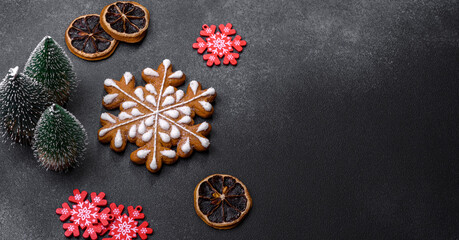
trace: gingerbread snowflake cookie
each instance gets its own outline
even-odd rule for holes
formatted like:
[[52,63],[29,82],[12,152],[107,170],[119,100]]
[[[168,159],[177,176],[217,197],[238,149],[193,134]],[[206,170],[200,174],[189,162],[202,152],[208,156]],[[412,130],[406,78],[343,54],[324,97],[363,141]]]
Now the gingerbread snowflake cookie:
[[[215,88],[202,89],[201,84],[196,81],[191,81],[185,92],[176,88],[185,82],[185,74],[181,71],[172,71],[171,63],[167,58],[157,69],[147,68],[142,71],[142,78],[147,84],[143,86],[135,86],[134,76],[126,71],[120,81],[109,79],[104,80],[104,87],[108,94],[103,99],[103,106],[108,109],[114,109],[119,108],[120,112],[118,116],[108,113],[102,113],[100,119],[102,126],[98,133],[98,140],[104,143],[110,143],[110,148],[115,151],[120,152],[124,150],[128,141],[136,144],[139,148],[130,154],[130,159],[137,164],[145,163],[148,170],[155,173],[161,169],[162,163],[171,164],[177,161],[178,157],[188,158],[194,150],[203,151],[209,148],[210,142],[206,137],[211,130],[210,124],[206,122],[195,124],[193,118],[196,114],[204,119],[211,116],[213,112],[212,102],[216,96]],[[177,150],[172,150],[175,145]]]

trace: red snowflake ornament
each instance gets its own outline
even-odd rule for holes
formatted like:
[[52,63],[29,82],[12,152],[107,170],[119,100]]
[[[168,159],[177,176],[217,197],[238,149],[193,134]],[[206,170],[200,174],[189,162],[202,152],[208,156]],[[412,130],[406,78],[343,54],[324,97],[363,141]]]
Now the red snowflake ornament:
[[203,59],[207,61],[207,66],[220,65],[220,58],[223,58],[223,64],[228,65],[230,62],[233,66],[237,64],[237,59],[239,58],[239,54],[233,52],[233,50],[242,51],[244,46],[246,46],[246,41],[242,40],[239,35],[235,36],[233,40],[230,36],[236,34],[236,30],[232,28],[232,24],[227,22],[226,26],[220,23],[219,28],[220,32],[215,33],[216,29],[216,25],[207,26],[209,25],[203,25],[199,35],[207,38],[204,40],[200,37],[197,38],[197,42],[193,44],[193,48],[197,50],[202,55],[206,49],[208,54],[203,55]]
[[115,219],[108,227],[107,230],[101,232],[101,236],[108,230],[110,230],[109,236],[112,238],[105,238],[105,240],[130,240],[139,236],[143,240],[147,239],[148,235],[153,233],[153,229],[148,228],[148,222],[144,221],[143,223],[138,226],[138,222],[134,220],[144,219],[144,214],[140,212],[142,211],[142,207],[138,205],[135,209],[131,206],[128,207],[128,211],[129,215],[122,214],[124,207],[123,205],[116,206],[113,202],[110,207]]
[[110,212],[110,208],[106,208],[101,212],[99,212],[101,206],[105,206],[107,202],[104,198],[106,194],[102,192],[98,194],[94,193],[91,193],[91,201],[85,200],[87,195],[86,191],[81,192],[77,189],[75,189],[72,196],[68,198],[69,202],[75,203],[71,209],[67,203],[63,203],[61,208],[56,209],[56,213],[60,215],[60,220],[63,222],[70,218],[70,223],[64,223],[62,227],[66,230],[64,235],[67,237],[73,236],[78,237],[80,233],[79,229],[85,229],[83,236],[85,238],[97,239],[97,234],[101,232],[101,226],[107,226],[114,217]]

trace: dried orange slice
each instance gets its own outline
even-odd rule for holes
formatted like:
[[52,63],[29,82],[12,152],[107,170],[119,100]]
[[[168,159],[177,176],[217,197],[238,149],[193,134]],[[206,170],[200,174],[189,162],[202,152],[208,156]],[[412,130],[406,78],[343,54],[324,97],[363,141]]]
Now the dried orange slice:
[[133,43],[141,41],[145,35],[149,25],[149,11],[143,6],[138,3],[130,1],[119,1],[105,6],[100,15],[102,27],[114,38],[120,41],[131,43]]
[[252,205],[252,200],[246,187],[241,181],[231,175],[219,174],[215,174],[207,177],[200,182],[196,187],[194,193],[194,206],[197,214],[205,223],[214,228],[219,229],[229,229],[235,227],[243,219],[250,209]]
[[110,56],[114,52],[119,42],[104,31],[99,22],[99,15],[95,14],[89,14],[87,15],[81,16],[75,19],[66,30],[65,37],[66,45],[72,53],[81,58],[87,60],[92,61],[104,59]]

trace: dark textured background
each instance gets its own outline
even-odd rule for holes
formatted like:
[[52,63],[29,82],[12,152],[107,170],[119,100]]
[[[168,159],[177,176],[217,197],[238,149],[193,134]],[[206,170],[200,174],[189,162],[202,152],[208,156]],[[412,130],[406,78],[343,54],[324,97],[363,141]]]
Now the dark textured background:
[[[84,61],[69,53],[64,44],[64,32],[70,22],[79,15],[99,12],[109,1],[21,1],[3,0],[0,5],[0,73],[4,75],[10,67],[23,66],[34,47],[46,35],[52,36],[69,54],[80,82],[67,107],[82,123],[88,132],[89,142],[86,158],[81,166],[65,174],[46,171],[39,167],[29,147],[0,145],[0,239],[64,239],[62,225],[55,212],[75,188],[89,191],[106,192],[108,200],[125,205],[141,205],[155,232],[152,239],[459,239],[458,87],[459,73],[459,8],[457,0],[381,1],[237,1],[141,1],[151,12],[150,30],[141,44],[120,44],[111,58],[96,62]],[[125,71],[131,71],[141,84],[140,71],[146,67],[157,67],[164,58],[169,58],[176,70],[181,69],[187,76],[187,84],[194,78],[207,87],[215,87],[218,93],[212,123],[211,148],[207,153],[195,153],[191,158],[163,168],[159,174],[153,174],[129,161],[129,154],[136,148],[131,144],[123,154],[117,154],[98,141],[99,117],[102,112],[103,82],[105,78],[119,79]],[[233,174],[247,184],[255,205],[243,223],[233,230],[221,231],[210,228],[196,216],[193,206],[193,189],[201,179],[213,173]],[[248,44],[241,56],[238,66],[222,66],[209,68],[191,46],[197,37],[202,24],[217,24],[230,22]]]

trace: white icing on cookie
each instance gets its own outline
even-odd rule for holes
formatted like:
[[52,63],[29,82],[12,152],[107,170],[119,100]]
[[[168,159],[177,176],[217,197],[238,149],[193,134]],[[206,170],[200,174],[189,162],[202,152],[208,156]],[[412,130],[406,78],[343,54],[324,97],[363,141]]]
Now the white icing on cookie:
[[175,151],[171,150],[164,150],[159,152],[164,156],[168,158],[172,158],[171,159],[175,158],[176,154]]
[[157,93],[153,85],[152,84],[148,84],[145,86],[146,90],[155,95],[157,95]]
[[200,124],[197,130],[197,132],[206,131],[208,129],[209,125],[207,122],[204,122]]
[[159,123],[160,127],[164,130],[168,130],[170,128],[170,124],[166,121],[162,119],[159,119]]
[[117,148],[121,148],[123,144],[123,141],[120,130],[118,130],[115,137],[114,142],[114,146]]
[[210,145],[210,141],[207,139],[202,137],[198,137],[199,140],[202,146],[206,148]]
[[145,75],[156,77],[160,77],[159,76],[158,72],[157,72],[151,68],[145,68],[143,71]]
[[180,132],[177,127],[173,125],[171,130],[170,132],[170,136],[174,139],[176,139],[180,137]]
[[104,84],[106,86],[111,87],[115,85],[116,85],[113,79],[105,79]]
[[175,101],[175,99],[171,96],[167,96],[164,100],[162,104],[163,107],[166,106],[173,104]]
[[190,82],[189,86],[193,92],[195,95],[199,84],[198,83],[198,82],[194,80]]
[[134,138],[136,135],[136,130],[137,132],[136,125],[134,125],[130,128],[129,133],[129,137]]
[[176,118],[179,116],[179,112],[176,110],[167,110],[169,111],[165,111],[164,114],[170,117],[175,119]]
[[190,123],[192,120],[189,116],[184,116],[184,117],[180,119],[177,123],[186,124]]
[[154,97],[151,95],[147,95],[146,97],[146,101],[150,103],[154,106],[156,107],[156,104],[155,97]]
[[128,85],[131,80],[133,76],[130,72],[125,72],[123,76],[125,81],[125,84]]
[[140,112],[137,108],[133,108],[131,112],[132,115],[135,116],[139,116],[144,114]]
[[103,100],[105,104],[109,104],[113,102],[114,100],[114,99],[119,95],[115,93],[113,94],[108,94],[105,96],[104,96]]
[[176,93],[176,102],[179,102],[183,97],[184,96],[184,92],[181,90],[177,90]]
[[133,107],[137,105],[137,103],[132,101],[125,101],[127,102],[123,102],[122,105],[123,109],[128,109]]
[[204,109],[204,110],[209,111],[213,110],[212,109],[212,105],[210,103],[203,101],[199,101],[199,102]]
[[100,118],[104,120],[112,123],[116,123],[116,121],[107,113],[102,113]]
[[99,135],[101,137],[105,135],[106,133],[110,131],[109,127],[108,129],[106,129],[100,130]]
[[169,59],[165,59],[164,61],[163,59],[163,65],[166,71],[168,69],[171,63]]
[[203,94],[202,92],[202,96],[207,96],[216,94],[215,93],[215,89],[214,88],[211,88],[207,89]]
[[176,109],[182,113],[182,114],[186,115],[190,115],[191,113],[191,108],[187,106],[181,106],[183,107],[179,107]]
[[170,142],[170,137],[169,135],[165,133],[159,132],[160,137],[163,142],[166,143]]
[[189,140],[189,138],[187,138],[185,142],[181,147],[182,152],[186,153],[185,154],[189,152],[190,152],[191,148]]
[[155,116],[156,115],[154,115],[150,117],[145,120],[145,125],[148,126],[152,126],[154,122]]
[[149,130],[149,131],[142,135],[142,140],[143,142],[147,142],[151,140],[153,132],[153,130]]
[[134,91],[134,93],[141,101],[144,101],[143,92],[141,88],[140,87],[138,88]]
[[182,77],[183,76],[183,72],[180,70],[179,70],[175,72],[169,76],[169,78],[173,78],[177,79]]
[[140,134],[144,134],[146,130],[146,127],[144,121],[142,121],[138,128],[138,133]]
[[150,150],[138,150],[136,154],[138,158],[143,159],[145,159],[150,152]]
[[175,90],[174,87],[170,86],[168,86],[165,90],[162,96],[164,97],[170,94],[174,93]]
[[122,120],[129,119],[133,117],[133,116],[125,112],[121,112],[118,116],[119,119]]

